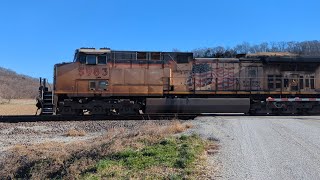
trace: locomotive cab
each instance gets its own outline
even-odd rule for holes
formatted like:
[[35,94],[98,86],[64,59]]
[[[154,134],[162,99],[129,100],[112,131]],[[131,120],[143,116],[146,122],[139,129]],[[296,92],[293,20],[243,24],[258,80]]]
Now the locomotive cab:
[[87,111],[91,114],[135,114],[145,110],[146,102],[147,98],[163,97],[165,93],[173,90],[172,71],[177,68],[177,64],[188,64],[192,62],[193,57],[193,53],[169,52],[135,51],[112,51],[107,48],[98,49],[88,48],[80,48],[75,51],[74,59],[72,63],[56,64],[55,69],[54,85],[55,93],[55,105],[57,114],[82,114]]
[[96,49],[86,48],[82,48],[75,51],[74,62],[78,62],[82,64],[91,65],[103,65],[107,64],[108,60],[110,60],[110,56],[111,50],[106,48],[97,50]]

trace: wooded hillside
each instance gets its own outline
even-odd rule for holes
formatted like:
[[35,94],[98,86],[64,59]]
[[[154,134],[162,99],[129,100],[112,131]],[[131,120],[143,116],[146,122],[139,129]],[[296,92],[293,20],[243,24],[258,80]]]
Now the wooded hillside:
[[11,70],[0,67],[0,99],[8,99],[6,100],[15,99],[19,99],[34,98],[37,96],[38,92],[39,83],[37,79],[24,75],[18,74],[15,72]]
[[262,52],[288,52],[299,55],[308,56],[320,56],[320,41],[316,40],[311,41],[307,41],[299,42],[294,41],[286,42],[285,41],[281,42],[265,42],[258,44],[252,44],[245,42],[238,44],[233,47],[225,47],[221,46],[209,47],[194,49],[193,52],[195,57],[234,57],[238,54],[244,54]]

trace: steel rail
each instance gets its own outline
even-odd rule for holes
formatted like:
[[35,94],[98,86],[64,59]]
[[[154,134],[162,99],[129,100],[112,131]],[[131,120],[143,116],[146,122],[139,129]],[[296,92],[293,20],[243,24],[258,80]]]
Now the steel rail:
[[110,121],[115,120],[119,121],[138,120],[175,120],[173,119],[182,120],[192,120],[198,117],[205,117],[228,116],[246,116],[250,117],[269,116],[293,116],[297,117],[304,116],[320,116],[320,114],[310,114],[306,115],[300,114],[284,114],[280,115],[276,114],[259,114],[251,115],[240,113],[215,113],[211,114],[153,114],[131,115],[115,115],[111,116],[97,115],[71,116],[71,115],[67,116],[59,115],[0,115],[0,123],[7,123],[30,122],[47,122],[51,121],[55,122],[70,121]]
[[196,114],[145,114],[141,115],[117,115],[109,116],[95,115],[73,116],[51,115],[18,115],[0,116],[0,122],[5,123],[31,122],[38,122],[59,121],[89,121],[110,120],[162,120],[168,120],[179,119],[184,120],[193,119],[199,115]]

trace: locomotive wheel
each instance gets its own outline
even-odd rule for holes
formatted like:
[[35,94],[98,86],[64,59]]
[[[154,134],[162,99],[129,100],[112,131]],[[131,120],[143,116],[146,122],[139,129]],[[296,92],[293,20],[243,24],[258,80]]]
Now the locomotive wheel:
[[101,115],[106,114],[106,113],[103,107],[101,106],[95,106],[90,113],[90,114],[95,115]]
[[60,113],[63,115],[75,115],[75,114],[71,107],[67,106],[63,106],[65,107],[60,108]]

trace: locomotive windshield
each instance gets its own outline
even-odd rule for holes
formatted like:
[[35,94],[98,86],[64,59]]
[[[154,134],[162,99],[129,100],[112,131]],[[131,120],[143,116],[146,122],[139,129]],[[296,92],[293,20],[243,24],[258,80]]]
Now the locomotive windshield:
[[97,64],[97,61],[96,63],[97,59],[95,55],[87,55],[86,58],[86,64],[92,65]]
[[99,64],[107,64],[107,56],[105,55],[80,55],[77,61],[81,63],[82,64],[94,65]]

